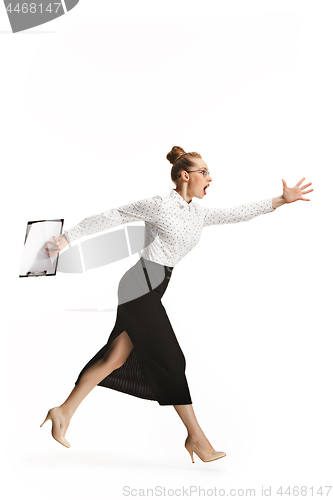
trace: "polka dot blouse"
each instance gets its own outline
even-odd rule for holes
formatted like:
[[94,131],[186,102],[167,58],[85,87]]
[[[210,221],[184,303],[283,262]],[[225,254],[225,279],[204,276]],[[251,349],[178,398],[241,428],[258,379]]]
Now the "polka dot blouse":
[[145,240],[146,244],[141,257],[166,266],[174,267],[183,257],[189,253],[200,240],[202,230],[204,226],[235,223],[249,220],[257,216],[273,211],[272,204],[272,198],[244,204],[230,208],[210,208],[202,207],[196,202],[187,203],[181,195],[173,189],[166,197],[156,196],[111,209],[99,214],[84,219],[76,225],[64,231],[66,238],[71,242],[81,237],[109,229],[127,223],[141,221],[145,221]]

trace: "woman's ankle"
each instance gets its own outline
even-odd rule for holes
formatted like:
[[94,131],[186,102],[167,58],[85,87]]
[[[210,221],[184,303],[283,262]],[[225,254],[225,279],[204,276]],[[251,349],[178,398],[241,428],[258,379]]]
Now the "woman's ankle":
[[195,445],[206,448],[209,451],[213,451],[214,449],[204,433],[199,431],[200,432],[188,433],[188,436]]
[[59,408],[63,417],[69,420],[71,420],[72,417],[74,413],[75,412],[71,410],[65,406],[65,404],[59,406]]
[[197,431],[188,432],[188,436],[193,442],[200,441],[206,438],[202,430],[195,430]]

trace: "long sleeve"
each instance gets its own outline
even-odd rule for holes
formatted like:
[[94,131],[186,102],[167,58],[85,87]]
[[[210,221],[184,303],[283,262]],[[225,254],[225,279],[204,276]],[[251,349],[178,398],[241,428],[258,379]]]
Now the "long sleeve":
[[64,233],[68,241],[71,242],[79,238],[99,232],[124,224],[131,222],[142,221],[149,223],[154,224],[160,209],[162,203],[162,199],[159,195],[154,197],[141,200],[117,208],[113,208],[99,214],[88,217],[84,219],[76,225],[64,231]]
[[204,226],[235,223],[249,220],[255,217],[275,210],[272,206],[272,197],[264,200],[253,202],[251,202],[230,208],[209,208],[203,207],[204,213]]

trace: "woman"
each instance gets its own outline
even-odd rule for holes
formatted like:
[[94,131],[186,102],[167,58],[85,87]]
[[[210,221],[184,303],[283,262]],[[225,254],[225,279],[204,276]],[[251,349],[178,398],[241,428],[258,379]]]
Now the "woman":
[[86,365],[80,373],[72,391],[63,405],[50,409],[41,427],[49,418],[52,422],[52,437],[66,447],[70,446],[65,437],[71,418],[81,402],[97,384],[145,399],[156,400],[161,405],[173,405],[189,432],[184,444],[194,463],[193,452],[204,462],[209,462],[223,457],[227,454],[215,450],[200,427],[193,410],[190,393],[185,374],[186,361],[161,301],[175,266],[199,241],[203,227],[214,224],[234,223],[249,220],[259,215],[271,212],[283,204],[306,199],[301,196],[313,190],[303,191],[310,183],[301,188],[302,179],[292,188],[288,188],[283,179],[283,195],[230,208],[205,208],[192,201],[193,196],[202,200],[212,180],[206,164],[198,153],[187,153],[181,148],[175,145],[166,157],[172,165],[171,178],[176,186],[167,197],[157,196],[119,207],[85,219],[53,240],[48,240],[47,255],[52,256],[64,249],[68,243],[78,238],[130,222],[145,221],[145,247],[139,260],[121,279],[118,289],[118,305],[116,322],[107,343]]

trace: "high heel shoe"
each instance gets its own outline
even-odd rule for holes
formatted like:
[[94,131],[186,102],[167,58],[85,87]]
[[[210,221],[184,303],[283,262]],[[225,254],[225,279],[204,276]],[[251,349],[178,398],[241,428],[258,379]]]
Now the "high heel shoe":
[[51,434],[52,432],[52,437],[61,444],[68,448],[71,447],[69,443],[62,434],[60,428],[60,419],[61,417],[59,407],[56,407],[49,410],[46,417],[44,421],[40,426],[41,428],[47,420],[51,420],[52,422],[52,427]]
[[186,439],[185,443],[185,447],[190,454],[192,461],[192,463],[194,463],[193,452],[204,462],[208,462],[213,461],[226,456],[226,453],[224,452],[215,451],[210,453],[206,453],[199,450],[197,446],[194,443],[189,436]]

